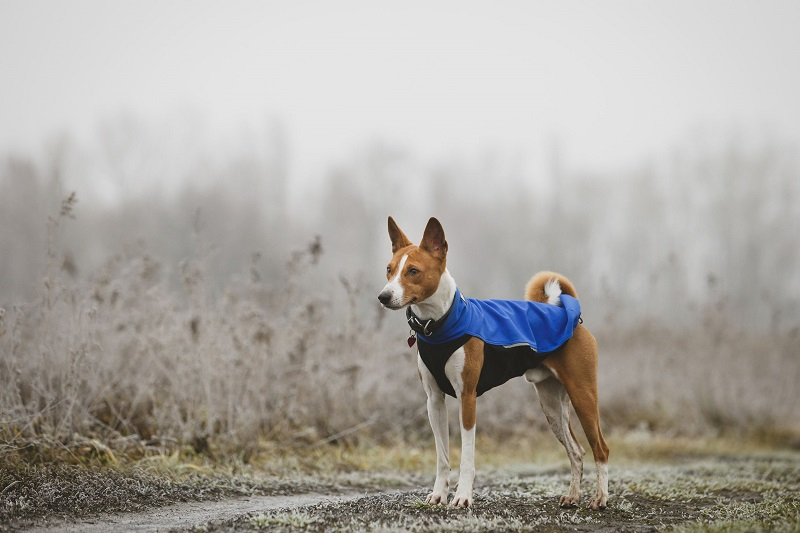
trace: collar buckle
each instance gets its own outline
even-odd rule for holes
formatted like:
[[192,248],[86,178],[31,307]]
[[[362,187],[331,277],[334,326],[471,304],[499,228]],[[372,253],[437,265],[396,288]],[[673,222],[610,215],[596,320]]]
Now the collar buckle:
[[412,330],[423,335],[427,337],[431,336],[434,332],[431,328],[432,324],[434,324],[434,319],[429,319],[423,322],[415,315],[411,312],[410,308],[407,308],[407,319],[408,323]]

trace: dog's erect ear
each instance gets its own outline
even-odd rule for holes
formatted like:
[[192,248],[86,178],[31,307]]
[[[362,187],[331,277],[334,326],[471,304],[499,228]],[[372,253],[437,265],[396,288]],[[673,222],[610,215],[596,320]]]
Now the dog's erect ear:
[[444,231],[440,223],[436,218],[433,217],[428,220],[420,246],[419,247],[438,258],[445,259],[448,247],[445,237]]
[[412,244],[410,240],[406,236],[398,226],[390,215],[388,218],[388,231],[392,245],[392,253],[395,253],[396,251]]

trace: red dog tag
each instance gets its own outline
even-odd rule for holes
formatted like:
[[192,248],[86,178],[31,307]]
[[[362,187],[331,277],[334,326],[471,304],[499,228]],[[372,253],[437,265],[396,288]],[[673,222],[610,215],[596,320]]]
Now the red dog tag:
[[407,342],[409,347],[413,347],[416,341],[416,336],[414,335],[412,335],[408,337]]

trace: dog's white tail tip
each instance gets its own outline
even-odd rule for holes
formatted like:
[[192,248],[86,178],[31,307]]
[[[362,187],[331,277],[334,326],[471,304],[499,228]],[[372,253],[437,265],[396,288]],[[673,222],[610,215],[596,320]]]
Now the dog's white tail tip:
[[552,278],[546,282],[544,289],[545,294],[547,297],[547,303],[553,305],[560,305],[561,303],[560,297],[562,293],[561,287],[559,282],[556,278]]

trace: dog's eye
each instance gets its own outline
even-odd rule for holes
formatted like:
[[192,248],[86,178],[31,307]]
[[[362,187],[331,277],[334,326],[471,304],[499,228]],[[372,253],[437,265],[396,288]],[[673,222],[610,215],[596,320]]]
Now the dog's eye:
[[416,268],[409,268],[409,269],[407,272],[408,275],[414,276],[420,273],[419,272]]
[[387,266],[386,270],[386,274],[389,275],[391,275],[391,267],[389,266]]

